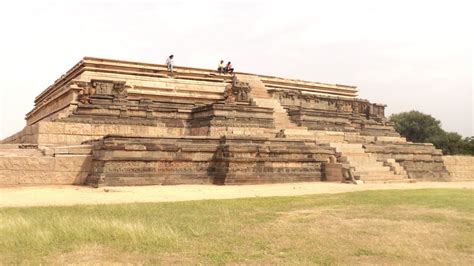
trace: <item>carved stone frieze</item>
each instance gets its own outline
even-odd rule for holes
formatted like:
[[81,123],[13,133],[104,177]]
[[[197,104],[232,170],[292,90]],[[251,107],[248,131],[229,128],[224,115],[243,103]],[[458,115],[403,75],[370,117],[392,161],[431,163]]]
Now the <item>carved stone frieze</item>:
[[277,97],[284,106],[295,106],[320,110],[330,110],[342,113],[352,113],[358,115],[362,115],[371,118],[371,117],[384,118],[384,111],[385,105],[375,104],[370,104],[367,100],[357,99],[352,99],[319,95],[309,94],[304,94],[299,91],[268,90],[269,92]]
[[113,96],[114,99],[125,100],[128,94],[127,91],[128,86],[125,85],[125,82],[121,81],[101,80],[90,80],[92,81],[87,83],[85,82],[77,82],[76,85],[82,88],[78,96],[78,101],[84,104],[91,103],[91,96],[96,95],[102,95]]
[[227,85],[224,92],[224,98],[226,103],[233,103],[237,101],[240,102],[248,102],[250,101],[249,94],[251,90],[250,86],[247,82],[243,82],[238,80],[234,77],[232,84]]

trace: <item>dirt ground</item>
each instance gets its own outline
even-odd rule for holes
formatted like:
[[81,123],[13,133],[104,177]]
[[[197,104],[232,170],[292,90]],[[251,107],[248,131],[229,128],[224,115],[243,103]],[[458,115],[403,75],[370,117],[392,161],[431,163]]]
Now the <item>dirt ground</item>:
[[277,184],[230,186],[202,185],[151,186],[131,187],[103,187],[97,189],[85,186],[24,186],[0,187],[0,207],[14,207],[62,205],[95,204],[127,203],[142,202],[163,202],[211,199],[222,199],[277,196],[287,196],[330,193],[339,193],[355,191],[397,189],[447,188],[474,188],[474,182],[428,182],[406,183],[373,183],[357,185],[337,183],[314,182],[312,183],[299,183]]

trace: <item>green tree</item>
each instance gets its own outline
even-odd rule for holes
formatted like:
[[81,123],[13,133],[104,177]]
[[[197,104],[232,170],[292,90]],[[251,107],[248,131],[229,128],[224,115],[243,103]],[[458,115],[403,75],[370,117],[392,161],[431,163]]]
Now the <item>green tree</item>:
[[457,133],[451,132],[442,132],[442,133],[431,137],[427,139],[427,142],[430,142],[434,144],[437,148],[442,150],[444,155],[445,154],[465,154],[464,149],[465,144],[464,143],[464,139],[463,141],[462,136]]
[[441,127],[441,122],[430,115],[415,111],[408,112],[403,112],[398,114],[394,114],[389,117],[390,121],[393,122],[395,130],[403,136],[409,141],[416,142],[429,142],[434,144],[436,148],[441,149],[444,154],[467,154],[474,155],[474,137],[468,137],[463,139],[462,136],[454,132],[445,132]]
[[407,138],[408,141],[417,142],[427,142],[431,139],[439,136],[443,134],[444,132],[441,127],[440,121],[436,119],[429,115],[416,111],[411,111],[409,112],[404,112],[397,114],[392,114],[389,118],[394,124],[395,129],[403,136]]

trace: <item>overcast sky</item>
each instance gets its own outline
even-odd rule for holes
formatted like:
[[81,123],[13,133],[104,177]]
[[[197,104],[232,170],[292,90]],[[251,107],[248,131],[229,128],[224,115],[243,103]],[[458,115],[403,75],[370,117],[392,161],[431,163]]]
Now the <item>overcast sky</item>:
[[300,1],[196,1],[4,1],[0,2],[0,139],[19,131],[25,124],[24,115],[33,108],[33,98],[85,56],[91,56],[163,64],[169,54],[175,54],[175,64],[192,67],[215,68],[220,59],[232,61],[236,71],[248,72],[331,83],[354,85],[359,88],[359,97],[388,105],[387,114],[416,110],[429,114],[440,120],[445,130],[458,132],[464,136],[474,136],[473,53],[473,9],[470,1],[379,1],[320,1],[316,0]]

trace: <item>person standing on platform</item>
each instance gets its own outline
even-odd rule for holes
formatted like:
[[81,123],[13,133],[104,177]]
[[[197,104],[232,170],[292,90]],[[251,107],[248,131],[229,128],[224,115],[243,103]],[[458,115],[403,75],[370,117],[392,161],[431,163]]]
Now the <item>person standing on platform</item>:
[[173,74],[174,59],[173,61],[174,55],[171,55],[167,58],[166,63],[168,71],[172,72]]

